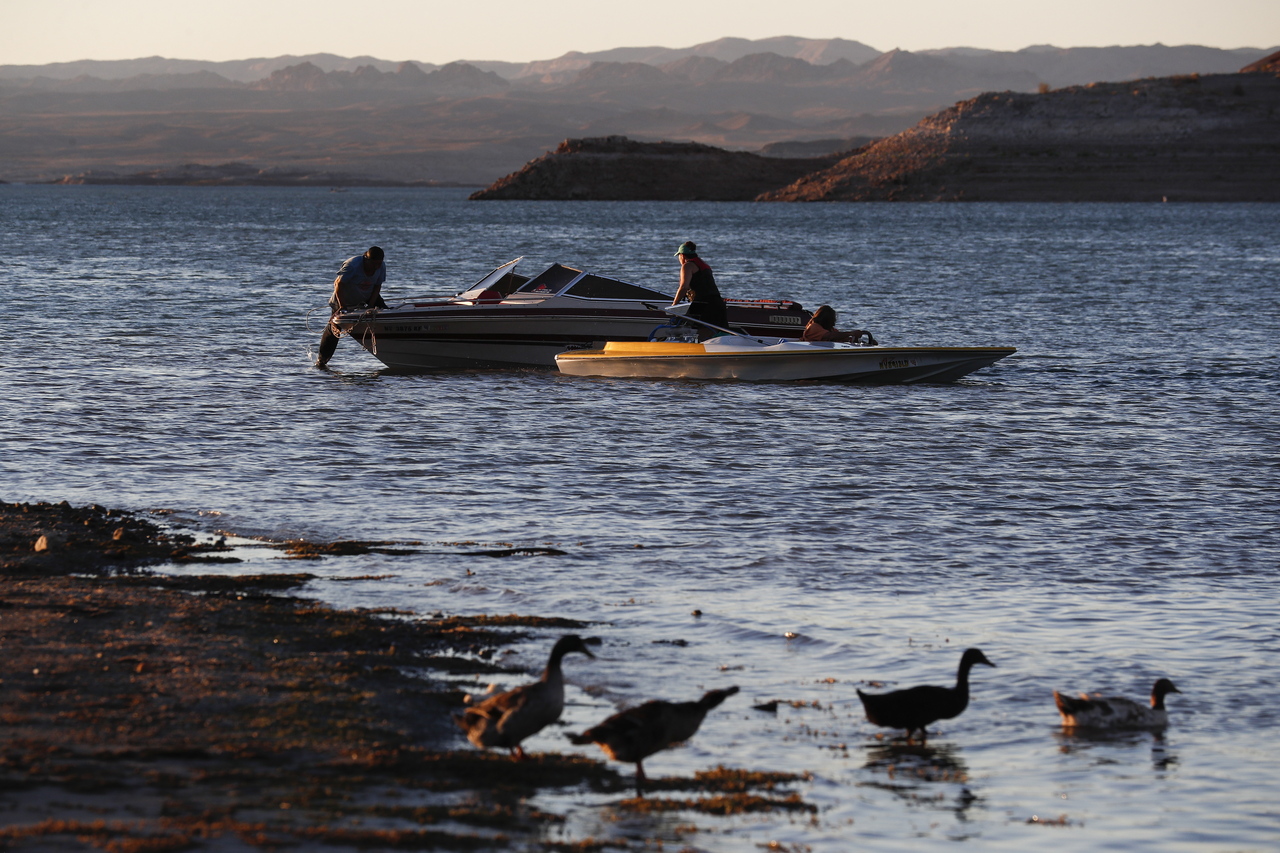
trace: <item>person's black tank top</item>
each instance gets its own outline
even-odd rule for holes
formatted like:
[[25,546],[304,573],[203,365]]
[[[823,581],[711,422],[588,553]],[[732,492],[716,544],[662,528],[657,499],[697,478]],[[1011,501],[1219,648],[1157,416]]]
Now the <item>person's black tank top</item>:
[[711,267],[700,259],[696,257],[692,259],[698,268],[690,280],[689,297],[691,302],[717,303],[723,300],[714,279]]

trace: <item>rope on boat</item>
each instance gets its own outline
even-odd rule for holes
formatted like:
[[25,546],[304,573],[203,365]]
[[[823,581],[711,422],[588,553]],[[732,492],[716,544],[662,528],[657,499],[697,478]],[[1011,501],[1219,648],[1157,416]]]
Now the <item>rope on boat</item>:
[[[360,340],[360,345],[373,354],[377,356],[377,346],[376,333],[374,333],[372,321],[376,316],[378,308],[374,307],[368,307],[352,322],[352,326],[362,322],[367,324]],[[342,329],[333,322],[338,312],[332,311],[325,325],[332,328],[336,337],[340,338],[344,335],[350,336],[350,332]],[[308,333],[315,334],[310,325],[312,315],[321,309],[317,307],[309,310],[306,315],[305,324]]]
[[314,331],[311,327],[310,324],[312,316],[315,312],[321,310],[319,307],[309,309],[305,317],[304,324],[307,332],[314,335]]
[[377,345],[376,334],[373,330],[373,320],[376,316],[378,310],[375,306],[367,309],[362,313],[361,318],[366,323],[364,332],[361,338],[361,346],[372,354],[377,355]]

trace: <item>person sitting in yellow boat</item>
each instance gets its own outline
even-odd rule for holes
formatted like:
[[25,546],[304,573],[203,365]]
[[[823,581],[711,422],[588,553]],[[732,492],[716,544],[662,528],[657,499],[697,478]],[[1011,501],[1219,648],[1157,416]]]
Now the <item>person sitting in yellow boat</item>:
[[836,318],[836,312],[828,305],[823,305],[814,311],[811,318],[802,333],[801,341],[814,342],[825,341],[859,343],[864,335],[869,345],[876,346],[877,342],[869,331],[857,329],[849,331],[840,331],[835,328]]

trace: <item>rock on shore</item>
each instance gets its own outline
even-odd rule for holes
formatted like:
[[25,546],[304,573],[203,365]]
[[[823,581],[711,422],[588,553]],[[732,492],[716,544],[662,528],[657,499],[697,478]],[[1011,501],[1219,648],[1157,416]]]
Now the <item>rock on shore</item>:
[[830,168],[806,176],[787,187],[760,195],[763,201],[967,200],[979,201],[1280,201],[1280,75],[1265,72],[1147,79],[1128,83],[1093,84],[1034,94],[1008,92],[984,94],[928,118],[914,128],[861,149]]
[[788,185],[800,177],[838,162],[840,155],[810,158],[765,157],[747,152],[729,151],[698,143],[638,142],[619,136],[566,140],[556,149],[469,197],[476,200],[692,200],[733,201],[750,200],[764,192]]

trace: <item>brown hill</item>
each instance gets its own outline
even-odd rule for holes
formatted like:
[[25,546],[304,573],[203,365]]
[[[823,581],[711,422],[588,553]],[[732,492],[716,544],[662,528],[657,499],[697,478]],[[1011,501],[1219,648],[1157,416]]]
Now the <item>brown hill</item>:
[[711,57],[697,56],[690,56],[659,66],[663,71],[671,76],[688,82],[701,83],[711,79],[720,69],[729,64]]
[[[41,76],[26,80],[7,82],[7,86],[15,90],[42,91],[74,93],[107,93],[186,89],[204,90],[238,88],[243,85],[210,71],[205,70],[187,73],[165,74],[142,74],[120,79],[105,79],[84,75],[63,79]],[[5,85],[5,81],[0,80],[0,85]]]
[[717,71],[710,79],[715,82],[766,83],[798,83],[831,78],[830,66],[814,65],[801,59],[786,57],[770,52],[747,55],[732,62]]
[[309,62],[305,62],[274,71],[269,77],[252,84],[249,88],[276,91],[322,91],[337,87],[332,78],[317,66]]
[[1028,72],[1009,68],[993,71],[980,67],[970,67],[942,58],[899,50],[893,50],[862,66],[855,68],[849,76],[849,83],[856,87],[892,95],[900,99],[909,100],[911,95],[932,94],[943,103],[987,91],[1010,89],[1022,91],[1035,91],[1040,80]]
[[1280,201],[1280,76],[1273,74],[1226,74],[1150,79],[1130,83],[1094,84],[1038,94],[990,93],[960,103],[919,123],[913,128],[862,149],[828,169],[801,178],[788,187],[762,194],[761,200],[786,201],[939,200],[1125,201],[1130,200]]
[[249,85],[248,89],[278,92],[358,92],[364,95],[379,93],[406,93],[423,96],[456,96],[466,97],[503,91],[511,84],[492,72],[486,72],[468,64],[457,61],[426,73],[415,63],[403,62],[392,72],[383,72],[371,65],[361,66],[352,71],[343,70],[328,72],[309,62],[277,69],[268,77]]
[[1278,51],[1248,65],[1241,69],[1241,73],[1280,73],[1280,51]]
[[663,71],[654,66],[642,63],[596,63],[579,72],[572,84],[580,88],[605,88],[613,86],[655,85],[669,85],[672,81]]
[[565,140],[556,150],[527,164],[524,168],[469,196],[476,200],[709,200],[720,201],[749,200],[761,193],[788,184],[800,176],[834,163],[839,156],[815,158],[770,158],[744,152],[732,152],[696,143],[640,143],[618,136]]

